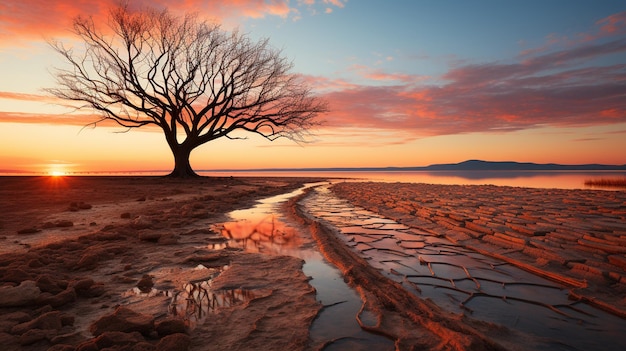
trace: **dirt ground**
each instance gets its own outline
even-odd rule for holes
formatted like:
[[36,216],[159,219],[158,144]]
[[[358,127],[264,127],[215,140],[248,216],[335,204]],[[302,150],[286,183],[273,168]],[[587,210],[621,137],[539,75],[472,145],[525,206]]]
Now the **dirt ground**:
[[[226,212],[251,206],[255,200],[289,192],[318,178],[205,178],[180,180],[158,177],[0,177],[0,344],[3,350],[89,351],[94,350],[259,350],[320,350],[325,345],[312,345],[308,329],[322,307],[302,269],[303,261],[296,257],[246,252],[226,245],[226,240],[213,225],[227,221]],[[476,187],[371,183],[338,183],[331,189],[342,198],[415,228],[447,237],[454,242],[491,255],[572,286],[572,298],[589,298],[600,307],[620,315],[624,305],[626,200],[623,192],[551,191],[501,187]],[[395,340],[397,350],[483,350],[516,349],[525,342],[509,330],[445,312],[430,301],[420,299],[380,274],[342,243],[331,231],[299,210],[296,198],[287,207],[292,217],[308,229],[323,255],[337,266],[366,303],[357,317],[363,328]]]
[[156,177],[1,177],[0,182],[0,344],[3,350],[198,350],[210,348],[235,350],[252,349],[305,349],[309,347],[308,328],[320,308],[308,278],[301,271],[303,260],[287,256],[272,256],[248,253],[232,248],[212,249],[226,239],[211,229],[211,224],[226,220],[224,214],[232,210],[249,206],[256,199],[287,192],[310,180],[303,178],[209,178],[178,180]]

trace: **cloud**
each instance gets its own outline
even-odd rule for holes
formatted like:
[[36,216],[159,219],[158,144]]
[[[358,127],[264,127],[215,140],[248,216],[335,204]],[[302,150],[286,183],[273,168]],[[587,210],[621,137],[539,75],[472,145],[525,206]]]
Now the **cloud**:
[[0,91],[0,99],[4,99],[25,101],[40,102],[61,103],[62,100],[52,96],[37,94],[31,94],[15,92]]
[[101,117],[93,114],[48,114],[40,113],[18,112],[12,112],[0,111],[0,123],[11,123],[34,124],[44,124],[67,125],[85,126],[101,119]]
[[[331,112],[323,116],[327,128],[355,128],[396,134],[400,140],[432,135],[444,135],[477,132],[506,132],[548,126],[568,127],[626,123],[626,63],[614,58],[626,54],[626,40],[624,36],[626,13],[619,13],[596,22],[597,27],[585,38],[593,40],[568,41],[566,46],[556,35],[551,39],[554,45],[524,51],[518,56],[507,62],[466,63],[458,62],[438,79],[439,84],[426,84],[423,76],[394,72],[354,64],[350,69],[361,77],[372,81],[372,85],[363,85],[346,80],[323,77],[301,76],[322,96],[328,100]],[[82,126],[99,119],[92,115],[50,115],[0,112],[0,122],[37,123],[59,123]],[[291,13],[284,7],[288,1],[266,1],[239,0],[233,2],[227,11],[250,5],[246,16],[268,15],[281,16]],[[80,13],[81,2],[76,5],[68,1],[65,5],[69,10],[59,6],[64,2],[43,2],[55,13]],[[42,97],[29,94],[0,92],[0,98],[7,99],[40,101]],[[219,2],[203,2],[191,0],[185,6],[198,5],[203,11]],[[297,3],[309,7],[319,3],[311,0]],[[8,6],[0,4],[0,14]],[[341,7],[344,2],[335,2],[334,6]],[[91,12],[100,13],[99,8],[94,8]],[[32,0],[25,0],[33,6]],[[0,36],[6,33],[0,29]]]
[[598,21],[596,24],[600,25],[600,33],[607,35],[611,35],[622,34],[626,33],[626,11],[625,11],[607,17]]
[[626,54],[626,37],[611,38],[607,37],[593,41],[581,41],[570,47],[550,52],[538,51],[532,56],[527,55],[515,62],[493,62],[477,64],[461,64],[452,68],[441,77],[443,83],[438,85],[419,84],[419,77],[389,74],[362,66],[352,67],[363,76],[371,79],[386,80],[396,84],[385,86],[359,85],[325,92],[325,97],[329,100],[331,112],[325,119],[334,127],[348,126],[381,130],[395,130],[402,133],[411,132],[416,136],[457,134],[476,132],[506,132],[547,126],[570,127],[626,123],[626,64],[614,56]]
[[[30,41],[40,41],[44,38],[55,37],[63,37],[69,35],[73,18],[79,15],[88,16],[93,16],[96,21],[105,22],[109,9],[117,5],[119,0],[84,1],[66,0],[49,1],[35,0],[22,0],[20,1],[0,1],[0,46],[21,45]],[[138,8],[146,6],[155,7],[166,7],[174,13],[195,12],[208,19],[223,22],[242,17],[253,18],[262,18],[268,16],[275,16],[286,18],[290,16],[299,17],[300,13],[296,7],[292,7],[289,0],[267,0],[263,1],[255,0],[209,1],[199,0],[176,1],[158,0],[154,1],[146,0],[137,0],[130,3],[133,8]],[[295,6],[313,6],[316,1],[306,0],[295,4]],[[338,7],[343,7],[345,3],[335,0],[323,3]]]
[[348,1],[334,0],[324,0],[322,1],[326,4],[330,4],[340,8],[342,8],[346,5],[344,3]]
[[398,73],[390,73],[386,72],[381,69],[374,69],[364,65],[355,64],[348,69],[355,72],[360,76],[367,79],[377,81],[398,81],[407,83],[420,81],[428,78],[429,77],[406,74]]

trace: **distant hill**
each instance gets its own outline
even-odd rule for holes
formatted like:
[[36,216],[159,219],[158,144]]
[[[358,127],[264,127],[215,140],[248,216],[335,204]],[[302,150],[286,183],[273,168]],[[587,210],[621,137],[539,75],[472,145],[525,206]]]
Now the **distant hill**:
[[424,170],[439,171],[526,171],[580,171],[603,170],[626,170],[626,165],[612,165],[592,164],[570,165],[566,165],[550,163],[548,164],[524,163],[509,161],[500,162],[476,160],[469,160],[463,162],[452,164],[435,164],[423,168]]

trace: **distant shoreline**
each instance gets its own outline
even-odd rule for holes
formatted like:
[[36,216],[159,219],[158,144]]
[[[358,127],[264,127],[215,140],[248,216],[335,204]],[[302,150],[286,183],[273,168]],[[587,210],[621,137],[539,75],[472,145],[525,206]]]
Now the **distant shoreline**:
[[[234,173],[257,172],[261,173],[282,172],[404,172],[413,172],[420,171],[429,172],[452,171],[498,171],[532,172],[577,171],[581,172],[602,171],[626,171],[626,165],[586,164],[571,165],[548,163],[550,164],[527,163],[508,161],[494,161],[468,160],[459,163],[441,164],[435,164],[427,166],[390,167],[314,167],[296,168],[292,167],[282,168],[260,168],[238,169],[200,169],[195,171],[199,173]],[[170,170],[129,170],[127,171],[101,171],[67,172],[65,175],[162,175],[169,174]],[[9,170],[0,170],[0,176],[23,175],[52,175],[48,172],[31,172],[23,170]]]

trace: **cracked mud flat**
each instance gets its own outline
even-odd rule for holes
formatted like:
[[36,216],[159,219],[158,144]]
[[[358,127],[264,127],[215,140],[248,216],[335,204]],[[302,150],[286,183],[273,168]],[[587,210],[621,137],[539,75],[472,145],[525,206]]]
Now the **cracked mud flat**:
[[307,277],[302,272],[303,259],[282,255],[267,255],[219,245],[227,240],[210,226],[226,221],[225,213],[235,209],[250,206],[255,199],[288,192],[301,186],[308,179],[208,178],[180,181],[153,177],[62,177],[9,177],[0,179],[0,245],[0,344],[3,350],[86,350],[113,349],[153,350],[256,349],[304,349],[308,344],[308,328],[321,307]]
[[[416,295],[433,301],[445,310],[456,314],[503,326],[509,331],[495,335],[486,328],[485,334],[511,349],[623,350],[626,346],[622,335],[626,328],[624,316],[624,246],[626,216],[626,196],[623,192],[517,188],[486,186],[448,186],[417,184],[357,183],[340,183],[332,187],[332,191],[320,191],[307,207],[314,217],[324,219],[343,242],[369,264]],[[354,203],[357,207],[337,198],[333,193]],[[523,342],[515,344],[516,335],[522,335]]]

